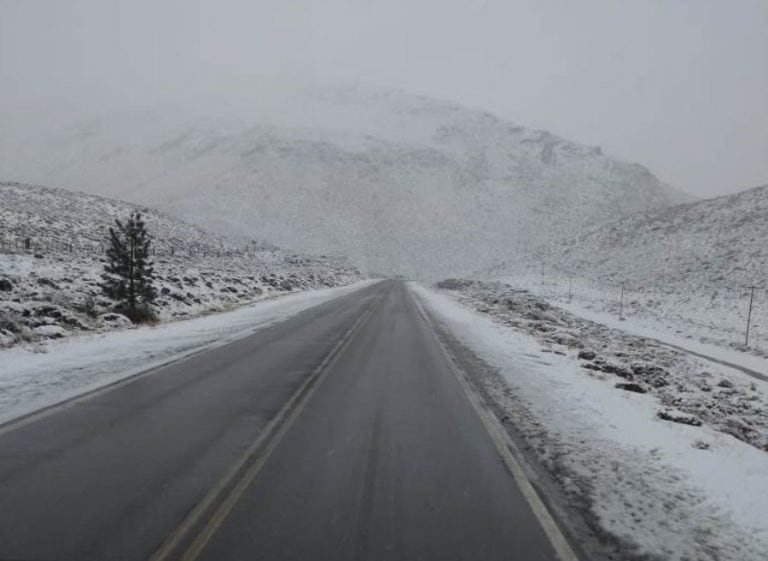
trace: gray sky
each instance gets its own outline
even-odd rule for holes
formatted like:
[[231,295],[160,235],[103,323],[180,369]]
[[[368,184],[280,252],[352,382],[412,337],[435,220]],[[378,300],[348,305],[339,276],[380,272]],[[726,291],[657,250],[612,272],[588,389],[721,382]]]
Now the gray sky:
[[366,1],[332,0],[127,0],[119,3],[106,0],[0,0],[0,109],[16,106],[20,100],[68,98],[93,104],[129,104],[211,87],[229,89],[254,77],[306,83],[340,83],[369,82],[448,99],[492,111],[524,125],[546,129],[579,142],[603,146],[608,153],[649,166],[662,179],[699,196],[719,194],[768,183],[768,2],[764,0],[387,0]]

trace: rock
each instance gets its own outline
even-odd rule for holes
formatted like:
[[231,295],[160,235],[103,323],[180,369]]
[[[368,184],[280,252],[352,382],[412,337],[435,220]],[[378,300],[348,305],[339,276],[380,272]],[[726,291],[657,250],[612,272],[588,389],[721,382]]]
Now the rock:
[[721,427],[723,431],[745,442],[750,442],[752,437],[755,433],[755,429],[742,418],[732,416],[726,419],[724,427]]
[[638,383],[634,382],[621,382],[614,384],[616,388],[631,392],[644,394],[648,393],[648,389],[644,386]]
[[44,286],[48,286],[55,289],[58,289],[59,287],[55,282],[47,278],[43,277],[42,277],[37,280],[37,284]]
[[4,279],[0,279],[0,291],[3,291],[8,292],[13,290],[13,284],[10,280],[3,278]]
[[66,331],[61,326],[55,325],[44,325],[33,328],[34,333],[42,337],[50,339],[55,339],[62,338],[66,335]]
[[701,426],[702,423],[699,419],[692,415],[671,409],[665,409],[658,412],[658,417],[664,420],[692,426]]
[[586,349],[581,349],[583,350],[580,350],[577,356],[579,359],[586,360],[592,360],[596,358],[596,354],[594,351]]
[[601,370],[607,373],[611,373],[628,380],[632,380],[633,376],[632,371],[627,367],[621,364],[614,363],[610,362],[606,362],[601,365]]
[[570,333],[564,332],[555,332],[550,335],[549,339],[555,343],[573,348],[583,348],[583,343],[577,337]]
[[723,388],[732,388],[734,387],[732,382],[726,379],[722,379],[718,382],[717,386]]
[[110,312],[101,315],[98,319],[102,324],[107,325],[112,328],[123,327],[127,327],[133,325],[129,318],[119,313]]
[[656,388],[667,386],[669,373],[662,367],[652,363],[635,362],[630,365],[633,374],[644,382]]

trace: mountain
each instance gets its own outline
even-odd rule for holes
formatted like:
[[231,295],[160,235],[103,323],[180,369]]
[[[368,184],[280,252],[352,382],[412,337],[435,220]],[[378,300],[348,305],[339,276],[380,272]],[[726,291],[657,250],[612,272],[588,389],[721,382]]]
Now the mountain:
[[555,248],[545,259],[550,266],[586,278],[616,282],[625,281],[637,286],[685,287],[710,289],[764,284],[768,271],[768,184],[731,195],[644,212],[611,222]]
[[598,147],[583,146],[543,131],[527,129],[486,113],[443,101],[368,87],[269,95],[262,92],[248,99],[157,106],[150,109],[116,112],[61,128],[25,126],[26,136],[4,135],[0,142],[0,177],[60,185],[75,185],[87,191],[155,206],[169,213],[227,234],[269,240],[279,245],[316,253],[345,254],[365,269],[423,277],[469,272],[518,254],[522,247],[537,247],[584,231],[607,220],[684,201],[687,197],[661,182],[642,166],[612,159]]

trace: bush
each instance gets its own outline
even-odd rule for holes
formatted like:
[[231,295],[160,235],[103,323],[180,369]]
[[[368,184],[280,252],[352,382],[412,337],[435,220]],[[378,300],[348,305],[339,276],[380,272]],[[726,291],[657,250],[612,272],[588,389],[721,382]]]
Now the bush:
[[115,311],[126,316],[135,324],[152,324],[157,323],[159,319],[153,307],[148,304],[144,304],[136,306],[135,310],[130,310],[129,308],[121,306],[116,306]]
[[436,283],[436,287],[441,289],[452,290],[459,290],[471,286],[474,282],[470,280],[458,279],[451,278],[442,280]]

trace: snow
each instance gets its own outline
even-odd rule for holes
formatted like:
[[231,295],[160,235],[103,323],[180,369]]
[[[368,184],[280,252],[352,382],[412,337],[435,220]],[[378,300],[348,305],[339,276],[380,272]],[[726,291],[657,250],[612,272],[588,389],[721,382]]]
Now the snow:
[[[488,310],[481,316],[475,300],[437,292],[415,284],[413,290],[433,316],[503,377],[503,387],[495,387],[492,379],[486,380],[492,396],[502,405],[540,463],[552,473],[574,508],[586,508],[600,529],[624,541],[634,555],[648,554],[670,561],[761,561],[768,558],[768,501],[764,492],[768,473],[768,453],[706,424],[697,428],[658,419],[659,399],[653,393],[639,394],[617,390],[610,379],[593,376],[581,367],[573,352],[556,353],[530,333],[500,321],[504,318]],[[723,373],[738,383],[747,383],[742,373]],[[759,399],[765,400],[768,393],[765,384],[758,384]]]
[[248,335],[275,322],[283,320],[304,310],[361,288],[374,281],[360,281],[352,285],[299,292],[260,302],[231,311],[160,325],[92,335],[83,335],[48,342],[41,346],[19,346],[0,351],[0,423],[122,379],[137,373],[184,357],[191,353],[223,344]]
[[681,300],[677,292],[665,296],[656,290],[633,290],[625,287],[622,319],[619,319],[620,288],[613,286],[600,286],[595,282],[579,278],[570,280],[571,295],[569,299],[569,278],[547,275],[543,284],[539,274],[519,274],[501,279],[511,286],[529,291],[557,307],[589,320],[638,336],[650,338],[708,357],[768,376],[768,331],[765,319],[768,301],[758,293],[753,311],[749,348],[743,346],[748,303],[744,298],[716,300],[712,294],[689,293],[685,301]]
[[[118,197],[153,206],[216,231],[242,236],[265,238],[281,246],[317,254],[338,251],[363,269],[423,277],[469,272],[513,255],[519,240],[537,244],[582,232],[584,227],[633,212],[660,207],[682,200],[680,195],[641,166],[606,157],[597,147],[580,145],[544,131],[528,129],[485,112],[438,100],[377,88],[337,89],[284,93],[274,100],[282,109],[269,112],[269,106],[247,98],[246,103],[180,104],[176,107],[140,108],[87,119],[64,128],[44,127],[45,134],[29,134],[31,117],[0,138],[0,175],[55,185],[72,185],[92,193]],[[27,135],[12,134],[17,127]]]
[[[571,283],[574,302],[596,311],[617,314],[622,284],[624,288],[625,315],[647,322],[650,329],[658,328],[702,343],[768,357],[768,254],[768,189],[768,185],[726,196],[633,214],[608,222],[595,222],[587,233],[527,253],[479,273],[473,278],[498,279],[562,302]],[[745,348],[745,331],[752,285],[754,292],[749,348]]]
[[[115,217],[126,217],[135,208],[127,203],[53,188],[0,182],[0,325],[0,347],[28,341],[124,327],[128,319],[113,312],[114,302],[104,297],[100,284],[104,264],[99,246],[105,239]],[[159,321],[172,321],[230,309],[286,292],[343,285],[359,280],[363,275],[343,259],[292,254],[274,247],[220,236],[149,209],[142,209],[149,231],[153,238],[154,283],[158,292],[154,310]],[[27,237],[31,240],[31,248],[24,250]]]
[[589,308],[580,302],[556,302],[557,306],[583,318],[638,336],[654,339],[699,355],[710,357],[717,360],[729,363],[762,375],[764,381],[768,381],[768,358],[696,340],[678,333],[670,333],[665,325],[661,322],[652,318],[626,316],[622,321],[616,316],[604,311],[598,311]]

